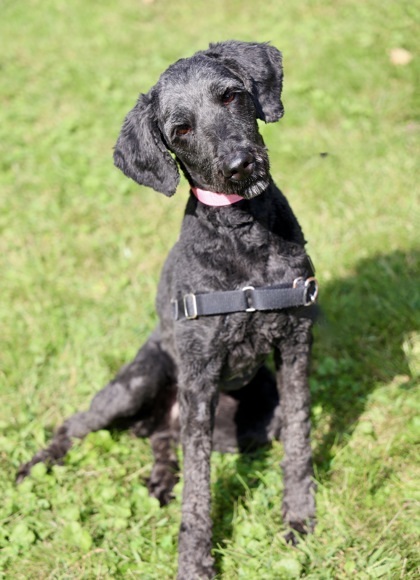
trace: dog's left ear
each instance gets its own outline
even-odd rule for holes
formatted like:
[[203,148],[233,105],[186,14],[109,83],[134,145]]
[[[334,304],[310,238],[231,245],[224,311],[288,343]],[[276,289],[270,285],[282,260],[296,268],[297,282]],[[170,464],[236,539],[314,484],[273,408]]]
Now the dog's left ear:
[[244,82],[246,88],[252,95],[256,105],[258,117],[268,123],[277,121],[284,115],[284,109],[280,98],[281,96],[283,77],[282,56],[280,51],[266,43],[252,43],[236,41],[226,41],[226,42],[211,44],[208,50],[204,52],[207,56],[218,59]]

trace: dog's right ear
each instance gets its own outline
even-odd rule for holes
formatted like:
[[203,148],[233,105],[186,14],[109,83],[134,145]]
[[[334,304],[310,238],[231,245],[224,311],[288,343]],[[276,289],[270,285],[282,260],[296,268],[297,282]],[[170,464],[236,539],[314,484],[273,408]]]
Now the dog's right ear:
[[168,196],[172,196],[175,192],[179,181],[179,172],[175,161],[168,152],[154,117],[150,94],[140,96],[136,105],[126,117],[114,150],[114,163],[126,175],[141,185],[145,185]]
[[285,114],[281,98],[283,78],[282,56],[279,50],[267,43],[255,43],[236,41],[225,41],[218,43],[210,44],[209,49],[203,53],[212,58],[216,58],[220,61],[235,74],[242,78],[247,89],[252,94],[257,110],[257,117],[268,123],[277,121]]

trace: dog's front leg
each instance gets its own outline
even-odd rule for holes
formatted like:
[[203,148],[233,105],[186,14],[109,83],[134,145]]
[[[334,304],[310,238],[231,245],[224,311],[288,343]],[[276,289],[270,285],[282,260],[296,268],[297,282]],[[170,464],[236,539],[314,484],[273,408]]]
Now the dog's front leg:
[[[282,463],[284,478],[284,492],[282,510],[284,522],[299,533],[306,533],[313,530],[315,519],[315,485],[313,481],[312,451],[310,441],[310,396],[308,378],[311,344],[311,338],[310,321],[305,320],[300,322],[293,335],[285,339],[279,346],[277,361],[277,380],[280,398],[281,420],[281,438],[284,448],[284,459]],[[291,531],[286,537],[289,542],[296,543],[296,536]]]
[[185,366],[179,377],[179,393],[181,432],[181,438],[183,450],[184,472],[184,480],[181,524],[179,538],[179,561],[178,580],[191,580],[208,579],[214,576],[213,560],[211,553],[212,526],[210,512],[211,503],[210,480],[210,461],[212,442],[212,433],[217,402],[217,382],[208,378],[208,369],[191,368],[186,371]]

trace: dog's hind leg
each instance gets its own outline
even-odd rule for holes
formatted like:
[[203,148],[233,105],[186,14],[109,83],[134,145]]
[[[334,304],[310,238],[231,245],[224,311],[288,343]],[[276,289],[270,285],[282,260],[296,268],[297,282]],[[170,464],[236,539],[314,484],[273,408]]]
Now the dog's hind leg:
[[156,420],[154,429],[150,437],[151,446],[154,457],[154,463],[151,474],[147,481],[147,487],[151,495],[158,499],[161,506],[166,505],[173,497],[172,491],[175,485],[179,480],[179,467],[177,453],[177,447],[179,440],[179,423],[173,413],[177,407],[176,402],[176,389],[174,385],[170,386],[168,384],[168,388],[157,397],[154,416]]
[[114,379],[95,395],[88,410],[83,412],[78,412],[66,420],[57,430],[49,446],[35,454],[31,460],[20,467],[17,476],[17,482],[22,481],[29,473],[35,463],[43,462],[49,465],[59,463],[71,447],[73,438],[83,438],[90,432],[125,424],[129,425],[143,417],[148,419],[148,412],[152,413],[156,396],[169,384],[174,384],[174,366],[170,357],[161,349],[159,330],[155,330],[139,351],[133,361],[121,369]]

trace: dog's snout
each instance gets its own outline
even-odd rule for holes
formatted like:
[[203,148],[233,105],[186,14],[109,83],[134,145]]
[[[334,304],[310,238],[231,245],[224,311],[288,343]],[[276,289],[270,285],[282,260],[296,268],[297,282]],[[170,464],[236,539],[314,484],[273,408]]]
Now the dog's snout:
[[226,157],[223,162],[222,167],[223,176],[234,181],[242,181],[251,175],[254,169],[255,161],[254,157],[250,152],[245,151],[241,152],[236,152]]

